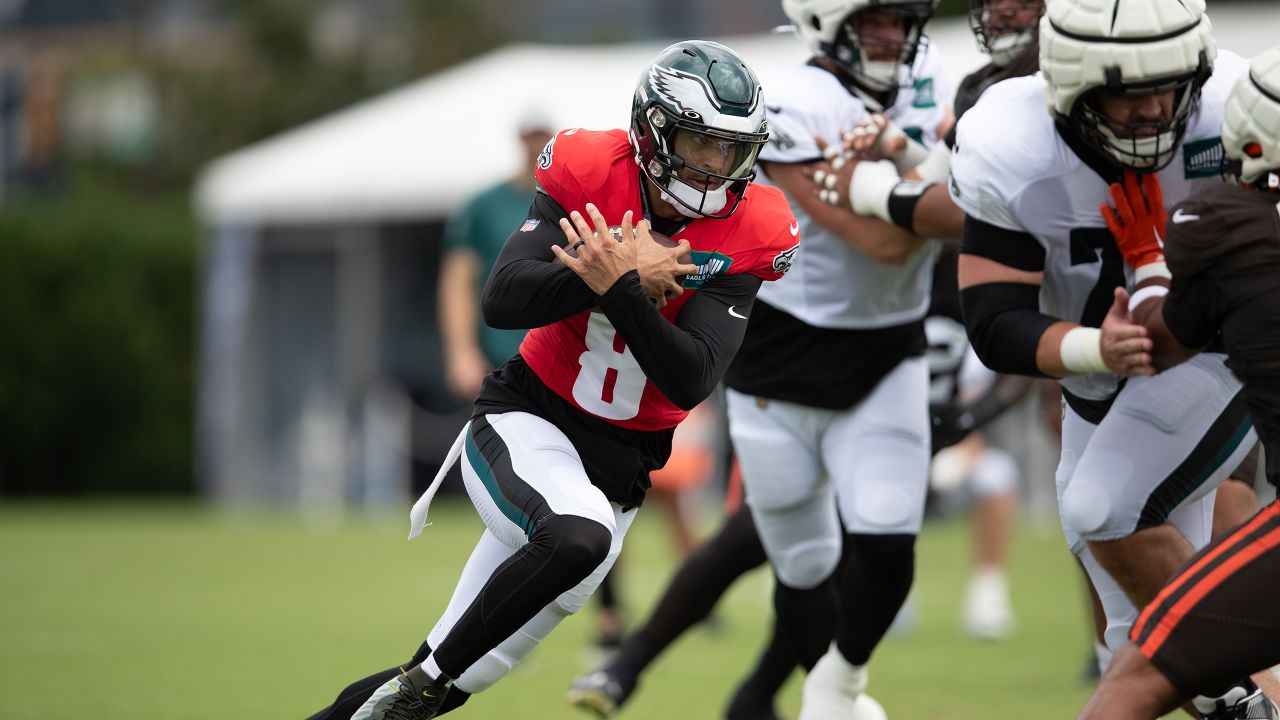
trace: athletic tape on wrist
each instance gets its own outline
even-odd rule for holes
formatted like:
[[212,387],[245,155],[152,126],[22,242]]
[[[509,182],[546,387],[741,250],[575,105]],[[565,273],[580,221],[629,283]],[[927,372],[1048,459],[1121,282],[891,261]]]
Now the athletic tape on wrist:
[[1146,300],[1167,295],[1169,291],[1169,287],[1164,285],[1149,285],[1135,291],[1130,298],[1128,306],[1131,312],[1141,305]]
[[859,162],[850,179],[849,196],[851,209],[858,214],[878,217],[888,222],[893,222],[888,205],[890,196],[900,179],[896,169],[889,160]]
[[1110,370],[1103,360],[1101,349],[1101,330],[1097,328],[1077,327],[1070,330],[1063,336],[1060,346],[1060,357],[1064,368],[1073,373],[1106,372]]
[[1165,261],[1161,260],[1143,265],[1135,269],[1135,283],[1140,283],[1145,280],[1152,278],[1160,278],[1171,279],[1171,274]]
[[951,151],[944,142],[938,142],[931,149],[927,158],[915,167],[916,174],[923,180],[934,183],[944,183],[948,179]]

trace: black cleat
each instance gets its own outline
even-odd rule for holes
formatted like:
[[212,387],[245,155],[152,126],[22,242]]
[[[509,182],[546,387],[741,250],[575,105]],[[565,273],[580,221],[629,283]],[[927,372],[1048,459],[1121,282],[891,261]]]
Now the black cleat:
[[[1243,687],[1235,687],[1222,698],[1212,699],[1201,696],[1194,699],[1193,703],[1201,714],[1202,720],[1280,720],[1280,709],[1259,690],[1255,688],[1250,692]],[[1213,709],[1209,709],[1210,704],[1214,705]]]
[[436,685],[419,665],[380,686],[352,716],[352,720],[429,720],[439,713],[449,689],[448,685]]
[[574,680],[568,693],[568,700],[573,706],[595,714],[599,718],[611,718],[625,702],[634,689],[634,683],[627,685],[621,678],[606,670],[602,669],[581,676]]
[[759,698],[748,688],[744,684],[734,695],[725,711],[724,720],[781,720],[774,707],[772,698]]

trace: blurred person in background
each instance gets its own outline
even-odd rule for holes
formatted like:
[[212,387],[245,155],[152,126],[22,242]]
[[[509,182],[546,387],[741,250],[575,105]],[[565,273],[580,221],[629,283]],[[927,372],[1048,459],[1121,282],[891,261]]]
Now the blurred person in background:
[[[780,191],[752,184],[756,158],[768,137],[761,87],[754,74],[732,50],[716,43],[689,40],[669,47],[644,69],[634,91],[630,131],[567,129],[549,141],[536,162],[538,189],[525,222],[510,236],[486,285],[482,303],[486,321],[496,326],[531,328],[517,354],[485,378],[472,415],[449,454],[452,461],[464,453],[463,481],[487,529],[471,554],[444,614],[406,668],[391,668],[351,684],[317,718],[424,720],[449,711],[500,680],[563,620],[583,607],[613,563],[649,485],[648,473],[665,465],[676,425],[714,390],[741,343],[760,286],[786,273],[799,249],[798,224]],[[411,511],[411,538],[420,532],[444,469]]]
[[[1127,262],[1136,267],[1167,263],[1168,273],[1153,275],[1138,283],[1132,296],[1117,287],[1113,311],[1129,315],[1148,331],[1151,342],[1149,360],[1160,372],[1187,360],[1221,336],[1229,367],[1238,375],[1265,452],[1267,481],[1280,485],[1280,217],[1280,46],[1262,52],[1235,84],[1227,100],[1221,135],[1229,182],[1211,187],[1173,207],[1168,225],[1155,188],[1113,184],[1114,213],[1103,212]],[[1278,718],[1280,713],[1256,688],[1240,687],[1235,679],[1280,664],[1280,620],[1275,592],[1280,584],[1280,501],[1273,501],[1242,525],[1217,538],[1180,568],[1142,612],[1081,716],[1082,720],[1153,720],[1189,698],[1206,718]],[[1150,367],[1138,367],[1133,375],[1149,374]]]
[[491,328],[482,321],[480,307],[481,289],[511,232],[526,218],[535,186],[533,170],[538,156],[554,132],[549,118],[536,108],[527,108],[517,119],[517,133],[521,152],[519,168],[515,175],[478,193],[451,219],[445,229],[438,287],[438,318],[442,343],[446,386],[456,401],[470,403],[478,393],[483,379],[495,368],[516,354],[526,331]]
[[932,302],[925,326],[929,343],[931,439],[933,456],[930,467],[930,489],[942,495],[963,493],[969,499],[973,565],[961,612],[964,629],[975,638],[1001,640],[1014,630],[1015,618],[1009,595],[1007,573],[1008,547],[1016,518],[1020,472],[1015,460],[1005,451],[989,442],[981,430],[1028,394],[1033,383],[1032,379],[994,373],[981,364],[968,342],[961,317],[956,277],[958,246],[945,243],[935,267]]
[[[762,289],[744,344],[725,378],[730,434],[741,467],[746,500],[776,579],[774,602],[781,634],[808,672],[802,695],[800,719],[874,717],[884,711],[864,692],[869,659],[904,601],[914,579],[915,541],[923,519],[929,457],[928,375],[924,323],[937,244],[927,238],[959,236],[961,214],[947,201],[945,185],[902,181],[949,127],[950,110],[938,100],[950,94],[938,48],[922,35],[935,3],[930,0],[783,0],[782,8],[811,54],[809,61],[764,70],[772,139],[759,160],[763,176],[787,195],[800,221],[806,244],[794,274]],[[907,137],[905,150],[889,158],[839,156],[841,137],[878,112],[895,121]],[[827,156],[825,138],[837,142],[836,155]],[[854,203],[839,200],[847,187]]]

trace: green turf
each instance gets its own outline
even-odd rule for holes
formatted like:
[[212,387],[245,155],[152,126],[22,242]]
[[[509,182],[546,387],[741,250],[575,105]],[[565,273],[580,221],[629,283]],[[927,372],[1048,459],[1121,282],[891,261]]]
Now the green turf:
[[[481,527],[469,506],[453,501],[433,507],[433,524],[418,541],[406,542],[407,512],[373,518],[355,515],[337,524],[308,523],[292,514],[228,514],[175,504],[0,505],[0,714],[6,720],[300,719],[329,701],[349,680],[406,659],[434,622]],[[1088,693],[1080,678],[1088,646],[1081,588],[1059,536],[1051,527],[1020,528],[1013,552],[1012,592],[1020,627],[1011,641],[992,645],[969,640],[956,621],[968,566],[965,525],[950,522],[928,526],[919,547],[914,628],[889,637],[873,658],[870,691],[897,720],[958,720],[999,717],[1065,718],[1074,716]],[[691,632],[653,667],[621,718],[714,718],[764,638],[769,616],[768,576],[758,571],[740,581],[719,608],[715,627]],[[590,608],[564,624],[529,661],[492,690],[471,700],[459,718],[586,718],[566,705],[563,691],[582,666],[592,627]],[[656,513],[640,516],[628,540],[623,579],[630,620],[636,619],[661,590],[672,567],[672,548]],[[793,676],[779,704],[785,716],[794,717],[798,707],[798,676]]]

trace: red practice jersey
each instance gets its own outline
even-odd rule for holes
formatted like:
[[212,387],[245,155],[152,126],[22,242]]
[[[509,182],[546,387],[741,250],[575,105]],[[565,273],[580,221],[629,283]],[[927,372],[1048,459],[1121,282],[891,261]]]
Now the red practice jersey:
[[[673,428],[687,415],[650,383],[627,347],[627,339],[618,334],[603,313],[587,311],[529,332],[520,347],[520,354],[546,386],[581,410],[619,426],[644,432]],[[751,273],[767,281],[779,279],[789,268],[799,243],[798,224],[782,193],[773,187],[751,184],[734,213],[724,219],[694,218],[670,239],[690,241],[693,263],[699,265],[699,273],[685,278],[683,295],[672,300],[659,312],[673,324],[683,306],[704,283],[718,275]],[[541,188],[568,212],[576,210],[586,216],[586,203],[592,202],[611,225],[619,225],[626,210],[637,220],[643,217],[639,168],[625,130],[595,131],[571,129],[559,132],[539,159],[535,174]]]

